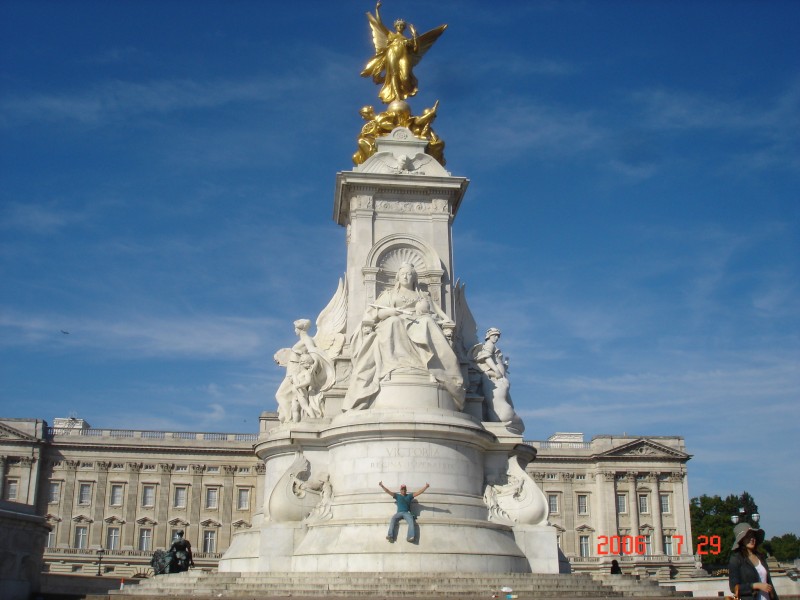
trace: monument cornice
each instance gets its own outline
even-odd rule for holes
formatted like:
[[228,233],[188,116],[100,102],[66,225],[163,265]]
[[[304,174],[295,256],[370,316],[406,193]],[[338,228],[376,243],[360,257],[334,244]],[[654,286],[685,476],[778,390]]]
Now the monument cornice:
[[[449,177],[418,175],[412,176],[377,173],[362,173],[355,171],[337,172],[333,218],[341,226],[347,225],[350,209],[350,197],[361,194],[373,197],[381,193],[380,201],[392,199],[384,196],[388,192],[399,197],[403,196],[422,195],[427,202],[437,199],[446,199],[450,202],[452,216],[455,217],[469,183],[469,179],[462,177]],[[373,205],[369,210],[375,210]]]

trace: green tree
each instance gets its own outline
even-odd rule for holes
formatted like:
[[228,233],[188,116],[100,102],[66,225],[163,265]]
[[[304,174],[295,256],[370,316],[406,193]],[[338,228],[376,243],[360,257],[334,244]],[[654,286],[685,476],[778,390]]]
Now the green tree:
[[796,535],[792,533],[788,533],[781,536],[774,536],[767,542],[764,545],[768,552],[781,562],[790,562],[800,557],[800,538]]
[[731,516],[744,513],[745,519],[749,519],[751,514],[759,512],[753,497],[745,491],[739,496],[732,494],[724,499],[718,495],[712,496],[703,495],[690,500],[690,514],[693,537],[693,546],[695,553],[699,553],[705,567],[723,565],[727,564],[730,552],[734,539]]

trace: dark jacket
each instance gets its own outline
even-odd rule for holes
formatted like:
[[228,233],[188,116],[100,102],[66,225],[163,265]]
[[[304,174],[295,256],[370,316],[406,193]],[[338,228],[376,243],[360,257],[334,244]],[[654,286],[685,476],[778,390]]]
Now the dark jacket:
[[[752,585],[761,581],[754,565],[737,551],[732,553],[728,568],[729,574],[729,585],[731,592],[734,592],[736,584],[739,584],[739,594],[741,598],[755,597],[759,590],[753,590]],[[769,571],[765,560],[761,559],[761,562],[767,572],[767,583],[773,585]],[[771,595],[771,600],[779,600],[778,595],[773,586],[773,591]]]

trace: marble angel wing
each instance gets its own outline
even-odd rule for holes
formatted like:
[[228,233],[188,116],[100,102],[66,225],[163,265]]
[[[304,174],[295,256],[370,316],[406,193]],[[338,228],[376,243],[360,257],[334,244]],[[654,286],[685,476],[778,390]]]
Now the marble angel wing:
[[336,291],[326,307],[320,313],[316,320],[317,332],[313,339],[317,348],[324,351],[330,358],[335,358],[341,353],[345,340],[344,333],[347,321],[347,280],[345,275],[339,282]]
[[477,325],[466,299],[465,284],[458,279],[453,289],[454,295],[455,320],[457,324],[455,334],[455,338],[457,342],[459,355],[466,354],[470,354],[472,349],[477,345],[481,345],[477,333]]

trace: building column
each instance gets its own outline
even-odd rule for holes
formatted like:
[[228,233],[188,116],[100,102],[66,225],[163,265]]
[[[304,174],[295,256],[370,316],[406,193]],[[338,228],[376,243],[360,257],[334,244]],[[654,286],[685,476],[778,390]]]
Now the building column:
[[[573,475],[571,474],[563,473],[565,484],[562,489],[562,501],[561,512],[565,531],[562,537],[562,552],[577,556],[579,552],[577,545],[577,539],[575,533],[576,524],[575,505],[575,496],[574,487],[572,483]],[[568,474],[569,478],[565,478]]]
[[630,512],[631,520],[631,534],[634,538],[640,534],[639,509],[637,486],[637,473],[633,472],[628,472],[626,478],[629,484],[629,492],[631,500],[631,508]]
[[130,550],[137,549],[135,542],[136,516],[136,511],[138,503],[138,489],[140,474],[143,464],[141,463],[127,463],[128,473],[129,473],[127,495],[124,511],[124,522],[121,544],[121,548]]
[[[685,472],[673,474],[670,480],[673,484],[673,492],[675,507],[675,520],[678,535],[683,535],[684,539],[680,555],[683,556],[693,556],[693,544],[689,506],[688,484]],[[681,526],[685,527],[682,531]]]
[[608,528],[607,509],[607,484],[609,480],[609,475],[613,477],[613,473],[600,472],[596,474],[595,482],[596,484],[596,494],[597,500],[593,507],[590,506],[590,522],[593,529],[595,538],[590,547],[590,555],[596,555],[596,544],[598,536],[611,534]]
[[228,548],[230,544],[232,528],[233,504],[235,500],[234,495],[234,478],[237,468],[233,465],[223,465],[223,470],[224,474],[223,481],[223,491],[222,506],[219,515],[222,526],[219,531],[219,539],[217,541],[217,552],[221,548]]
[[4,493],[5,485],[5,481],[8,458],[8,456],[4,455],[0,455],[0,499],[5,499]]
[[663,519],[661,511],[659,479],[659,472],[649,474],[652,480],[654,492],[654,530],[655,539],[653,542],[653,546],[654,554],[664,554],[663,535]]
[[170,527],[167,521],[169,508],[171,499],[171,476],[174,465],[166,463],[159,463],[160,473],[158,495],[156,502],[155,518],[156,524],[153,539],[153,545],[154,549],[162,547],[167,549],[171,546],[170,531]]
[[93,504],[92,518],[95,524],[91,531],[89,542],[90,547],[104,547],[103,530],[107,492],[108,471],[112,463],[105,461],[99,461],[95,463],[98,474]]
[[57,546],[63,548],[69,548],[72,524],[74,501],[74,494],[76,479],[76,473],[79,463],[78,461],[70,460],[66,460],[62,462],[65,472],[64,483],[62,492],[61,505],[61,511],[62,525],[59,529],[57,536]]
[[254,504],[251,504],[251,508],[250,512],[251,518],[251,524],[255,514],[262,513],[264,512],[264,491],[266,467],[265,462],[261,461],[255,465],[256,478],[255,483],[255,496],[253,500]]
[[196,542],[196,547],[202,548],[200,521],[202,502],[202,494],[203,490],[202,483],[202,476],[205,469],[205,465],[196,464],[192,464],[191,467],[193,474],[192,478],[190,506],[188,519],[190,524],[187,528],[185,537],[189,538],[189,534],[191,530],[192,537]]
[[35,497],[32,492],[35,488],[34,484],[35,480],[32,476],[33,465],[36,461],[31,457],[20,457],[19,464],[21,472],[18,490],[18,497],[17,501],[35,506]]

